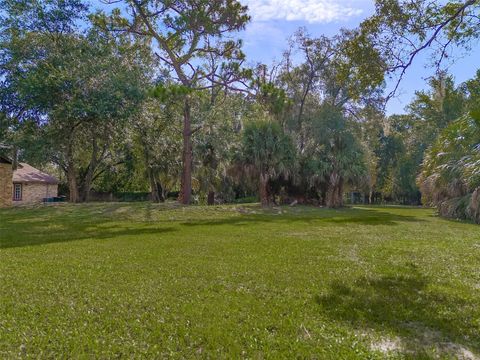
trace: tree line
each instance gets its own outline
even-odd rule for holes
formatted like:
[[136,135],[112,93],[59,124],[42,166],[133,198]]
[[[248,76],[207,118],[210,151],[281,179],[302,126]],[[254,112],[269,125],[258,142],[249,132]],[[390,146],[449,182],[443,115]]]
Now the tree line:
[[[92,12],[82,0],[2,0],[0,62],[0,143],[8,144],[14,157],[61,172],[72,202],[90,201],[92,190],[105,192],[150,191],[152,201],[163,201],[174,191],[182,204],[228,202],[243,196],[257,196],[263,205],[298,202],[341,207],[346,191],[361,194],[362,201],[419,204],[422,196],[425,203],[451,208],[461,200],[464,210],[455,210],[455,216],[478,217],[478,131],[479,76],[460,86],[441,67],[453,45],[456,51],[478,35],[477,2],[434,4],[430,2],[377,1],[375,13],[354,30],[342,30],[334,37],[312,37],[304,27],[291,36],[281,60],[272,64],[250,64],[242,49],[241,32],[250,20],[247,7],[234,0],[125,1],[112,3],[110,11]],[[437,71],[430,81],[430,90],[417,92],[405,115],[385,116],[384,103],[396,92],[385,93],[386,78],[394,76],[399,83],[419,51],[433,51]],[[458,169],[442,173],[456,160]],[[462,143],[452,135],[463,130]],[[451,154],[440,161],[439,152]],[[469,172],[463,171],[467,154]],[[422,29],[413,25],[424,21]]]

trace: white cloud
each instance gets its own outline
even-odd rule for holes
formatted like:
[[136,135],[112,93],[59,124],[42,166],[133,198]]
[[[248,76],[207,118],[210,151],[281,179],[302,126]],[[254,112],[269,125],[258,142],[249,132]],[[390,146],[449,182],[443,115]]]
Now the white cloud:
[[246,42],[245,45],[257,44],[259,40],[262,41],[267,41],[270,43],[277,43],[282,42],[283,44],[288,36],[280,29],[273,24],[269,22],[262,22],[253,22],[247,25],[245,33],[245,38]]
[[351,7],[345,1],[337,0],[243,0],[242,2],[248,5],[251,14],[254,20],[259,21],[278,20],[297,21],[306,21],[310,23],[326,23],[334,21],[345,20],[352,17],[360,15],[363,10]]

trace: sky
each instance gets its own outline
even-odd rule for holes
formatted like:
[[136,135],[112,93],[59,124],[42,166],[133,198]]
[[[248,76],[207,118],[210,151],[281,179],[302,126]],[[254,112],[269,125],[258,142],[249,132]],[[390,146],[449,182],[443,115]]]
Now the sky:
[[[342,28],[356,28],[361,21],[373,13],[374,9],[374,0],[240,0],[243,4],[248,5],[252,20],[240,36],[244,41],[244,48],[248,61],[253,64],[259,62],[269,64],[276,60],[280,60],[283,52],[288,46],[288,39],[299,27],[305,27],[312,36],[324,35],[329,36],[335,35]],[[408,71],[399,88],[398,96],[390,101],[387,107],[387,114],[403,113],[405,108],[414,96],[416,90],[426,89],[426,80],[436,72],[429,66],[431,62],[424,56],[420,56]],[[454,61],[449,68],[449,72],[454,75],[456,82],[460,83],[473,77],[480,66],[480,43],[475,43],[469,53],[459,50],[454,57]],[[387,89],[394,85],[387,83]]]

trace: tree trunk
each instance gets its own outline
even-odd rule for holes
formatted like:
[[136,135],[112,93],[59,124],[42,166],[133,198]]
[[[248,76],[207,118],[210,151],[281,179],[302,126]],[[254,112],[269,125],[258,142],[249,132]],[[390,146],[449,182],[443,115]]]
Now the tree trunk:
[[214,205],[215,203],[215,193],[214,191],[210,191],[208,192],[207,203],[209,205]]
[[88,171],[83,182],[82,190],[81,195],[81,199],[83,202],[87,202],[90,200],[90,196],[92,185],[94,173],[95,169],[92,167],[96,166],[91,163],[89,167]]
[[191,125],[191,110],[189,101],[188,96],[184,103],[183,144],[183,150],[182,159],[183,165],[181,181],[181,188],[179,198],[179,202],[183,204],[187,205],[191,203],[192,182],[192,158]]
[[91,183],[89,183],[85,182],[80,193],[80,198],[82,202],[89,202],[90,198],[91,187]]
[[155,203],[163,202],[165,198],[164,194],[164,190],[163,188],[156,179],[154,171],[150,162],[150,154],[147,142],[145,141],[147,135],[142,131],[142,142],[144,155],[144,159],[146,166],[147,170],[147,174],[150,186],[151,194],[151,201]]
[[326,206],[326,200],[327,196],[328,184],[324,183],[323,182],[320,186],[320,205],[322,206]]
[[343,179],[334,171],[330,176],[328,188],[326,195],[326,206],[330,208],[337,208],[343,206]]
[[152,170],[149,167],[148,172],[149,179],[151,191],[151,198],[152,202],[158,203],[163,201],[163,197],[161,193],[162,189],[161,188],[156,180]]
[[335,200],[336,189],[329,187],[329,188],[326,194],[326,199],[325,203],[328,208],[335,208],[336,206],[336,198]]
[[326,196],[325,203],[327,207],[332,208],[336,207],[335,204],[336,187],[335,176],[336,175],[332,174],[330,176],[328,188],[326,194]]
[[90,201],[90,194],[95,173],[99,162],[98,153],[99,151],[97,142],[95,137],[92,142],[92,152],[90,162],[86,171],[81,190],[81,201],[86,202]]
[[337,192],[337,207],[343,207],[344,203],[343,192],[344,194],[344,182],[343,177],[340,176]]
[[268,188],[268,175],[264,174],[261,174],[260,177],[259,189],[259,193],[261,204],[264,207],[268,207],[270,204],[270,200]]
[[73,166],[70,165],[68,166],[67,175],[69,190],[69,201],[73,203],[76,203],[80,201],[78,189],[76,174],[75,170]]

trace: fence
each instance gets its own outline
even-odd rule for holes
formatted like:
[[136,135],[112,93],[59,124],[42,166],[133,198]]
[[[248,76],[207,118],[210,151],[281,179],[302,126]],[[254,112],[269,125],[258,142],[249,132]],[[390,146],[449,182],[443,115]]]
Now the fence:
[[136,202],[147,201],[151,200],[151,192],[124,192],[120,193],[102,192],[96,192],[92,191],[90,194],[90,201],[103,202]]

